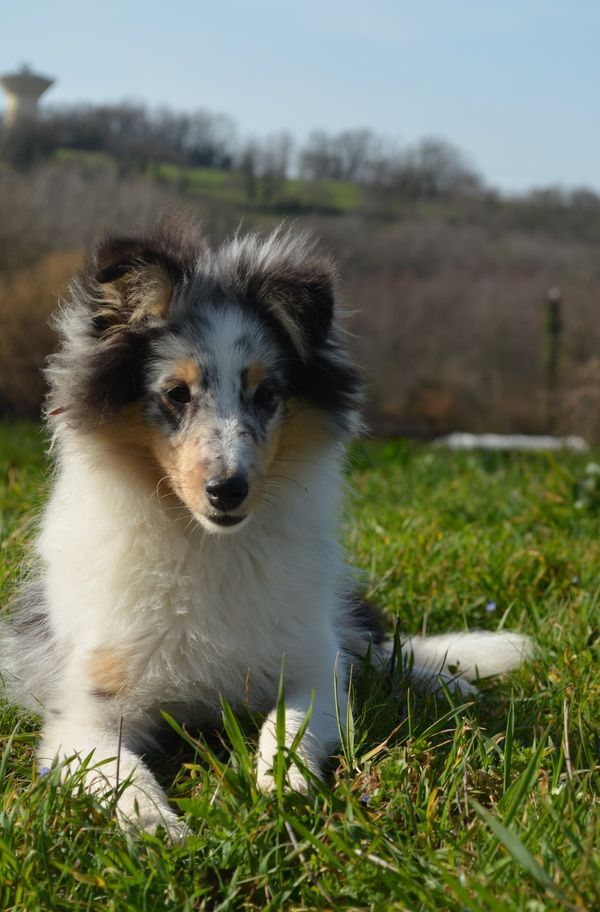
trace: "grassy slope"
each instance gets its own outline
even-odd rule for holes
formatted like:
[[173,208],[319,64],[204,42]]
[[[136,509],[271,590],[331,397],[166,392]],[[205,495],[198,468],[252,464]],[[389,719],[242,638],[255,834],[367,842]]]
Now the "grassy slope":
[[[178,186],[192,196],[234,205],[238,208],[254,210],[294,211],[315,210],[342,214],[360,210],[364,202],[361,188],[352,182],[339,180],[310,181],[296,178],[283,180],[271,199],[264,198],[261,180],[257,178],[255,196],[252,200],[248,199],[243,175],[235,171],[211,167],[181,166],[167,162],[150,166],[148,172],[152,177]],[[67,163],[76,162],[92,165],[114,166],[114,160],[105,153],[64,148],[56,151],[54,157],[56,161]]]
[[298,179],[285,179],[277,190],[272,200],[265,200],[262,194],[260,179],[256,181],[256,196],[252,201],[248,200],[245,189],[243,176],[238,172],[204,167],[182,167],[165,163],[157,168],[155,174],[162,179],[178,183],[186,188],[189,192],[235,204],[239,207],[257,208],[292,207],[324,209],[340,213],[357,211],[362,203],[361,189],[350,181],[332,180],[317,182]]
[[[526,910],[598,908],[600,871],[593,840],[598,808],[594,806],[593,767],[597,762],[598,676],[592,660],[598,637],[599,513],[574,509],[574,486],[587,460],[581,457],[451,455],[406,445],[369,443],[355,451],[348,537],[353,562],[367,570],[366,588],[408,632],[505,624],[534,634],[544,656],[475,705],[453,706],[448,698],[426,700],[370,675],[357,687],[356,732],[334,765],[331,781],[311,796],[258,796],[251,774],[252,725],[243,739],[230,720],[229,741],[238,743],[233,755],[222,749],[213,754],[201,743],[178,773],[171,792],[188,814],[193,834],[184,846],[168,847],[160,837],[131,838],[120,833],[109,814],[88,797],[66,794],[51,780],[37,780],[31,764],[35,722],[6,707],[0,710],[0,737],[5,755],[0,768],[4,801],[0,829],[0,909],[289,909]],[[4,587],[13,586],[30,513],[39,502],[42,480],[39,431],[32,426],[0,428],[0,496]]]

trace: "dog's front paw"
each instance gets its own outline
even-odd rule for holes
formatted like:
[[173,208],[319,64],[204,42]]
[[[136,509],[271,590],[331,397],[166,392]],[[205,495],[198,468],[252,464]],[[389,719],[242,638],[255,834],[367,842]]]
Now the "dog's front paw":
[[189,828],[185,823],[170,807],[162,796],[144,792],[139,786],[130,786],[119,799],[116,810],[118,820],[122,827],[132,832],[138,832],[142,831],[154,834],[162,827],[171,843],[182,843],[189,834]]
[[[306,776],[296,764],[292,764],[286,772],[285,781],[286,787],[294,791],[301,793],[307,793],[309,788],[309,782]],[[257,770],[257,783],[258,787],[262,792],[267,793],[275,789],[275,780],[271,766],[259,758]]]

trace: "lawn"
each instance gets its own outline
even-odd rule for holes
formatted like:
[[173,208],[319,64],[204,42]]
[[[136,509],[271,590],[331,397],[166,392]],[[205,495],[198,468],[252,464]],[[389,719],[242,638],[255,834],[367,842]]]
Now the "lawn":
[[[244,720],[243,730],[226,714],[222,738],[174,740],[176,760],[161,770],[174,802],[187,814],[192,834],[185,844],[172,847],[159,835],[136,838],[121,833],[108,811],[88,796],[61,789],[52,778],[38,779],[31,761],[38,722],[9,707],[0,707],[2,815],[0,825],[0,908],[4,910],[223,910],[248,909],[499,910],[596,909],[600,907],[600,868],[598,852],[598,778],[599,678],[596,659],[599,631],[600,506],[592,475],[588,491],[581,483],[590,457],[571,455],[452,454],[401,442],[360,444],[352,453],[346,535],[352,562],[365,570],[364,589],[405,632],[505,626],[530,633],[539,642],[539,656],[510,680],[486,689],[479,700],[462,703],[449,697],[423,698],[408,689],[399,671],[384,678],[368,672],[355,687],[354,725],[324,784],[305,797],[278,792],[266,798],[257,792],[251,771],[256,721]],[[23,549],[45,490],[41,435],[35,425],[0,426],[0,525],[3,593],[7,596],[19,577]]]
[[297,178],[283,180],[278,186],[272,197],[265,198],[261,180],[256,180],[255,197],[248,199],[243,175],[236,171],[204,167],[187,167],[164,163],[157,166],[154,173],[160,179],[174,183],[193,195],[227,202],[242,207],[281,211],[324,211],[341,214],[360,210],[363,203],[361,188],[348,181],[336,180],[310,181]]

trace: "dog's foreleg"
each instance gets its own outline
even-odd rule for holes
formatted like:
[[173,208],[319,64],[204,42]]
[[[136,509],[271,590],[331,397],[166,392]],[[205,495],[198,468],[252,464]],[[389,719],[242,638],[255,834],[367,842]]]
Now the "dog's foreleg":
[[64,697],[46,718],[38,751],[38,760],[41,770],[59,763],[63,780],[74,786],[80,784],[100,797],[102,801],[113,806],[119,822],[126,828],[143,829],[152,832],[162,825],[174,841],[181,839],[185,832],[183,823],[169,806],[165,795],[155,778],[132,746],[127,724],[123,724],[109,699],[86,693],[73,695],[69,701]]
[[[285,711],[285,747],[290,748],[296,740],[308,716],[308,724],[295,750],[304,765],[317,777],[321,777],[324,761],[340,740],[341,729],[345,728],[348,701],[346,664],[344,659],[338,660],[337,650],[332,648],[320,656],[312,656],[306,667],[286,669]],[[269,791],[274,786],[273,767],[279,748],[277,733],[278,710],[276,706],[269,714],[262,727],[259,742],[257,770],[258,787]],[[303,791],[307,789],[307,781],[300,768],[293,762],[288,769],[287,780],[292,789]]]

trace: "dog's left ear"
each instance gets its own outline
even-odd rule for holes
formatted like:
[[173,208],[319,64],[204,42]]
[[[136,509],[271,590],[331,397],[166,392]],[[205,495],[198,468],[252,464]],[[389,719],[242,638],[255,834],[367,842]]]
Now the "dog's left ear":
[[286,234],[282,238],[276,235],[257,248],[250,247],[248,260],[238,252],[237,270],[243,285],[242,293],[251,306],[268,313],[283,329],[302,358],[307,358],[311,350],[323,344],[329,335],[332,326],[336,298],[337,270],[332,259],[317,252],[311,239],[301,235],[298,239]]
[[311,349],[323,343],[329,334],[333,320],[335,300],[336,270],[333,262],[326,257],[314,255],[298,262],[274,264],[263,273],[257,275],[250,289],[261,303],[282,326],[301,355],[306,356]]
[[93,257],[92,266],[95,280],[100,287],[101,297],[93,319],[95,329],[100,333],[128,328],[134,329],[164,321],[177,284],[185,275],[185,264],[162,246],[142,238],[124,237],[108,237],[98,245]]
[[305,351],[318,346],[323,343],[329,334],[333,320],[335,304],[337,273],[333,262],[325,256],[312,256],[299,264],[287,269],[283,267],[267,279],[269,304],[274,316],[293,331],[303,343],[302,347]]

